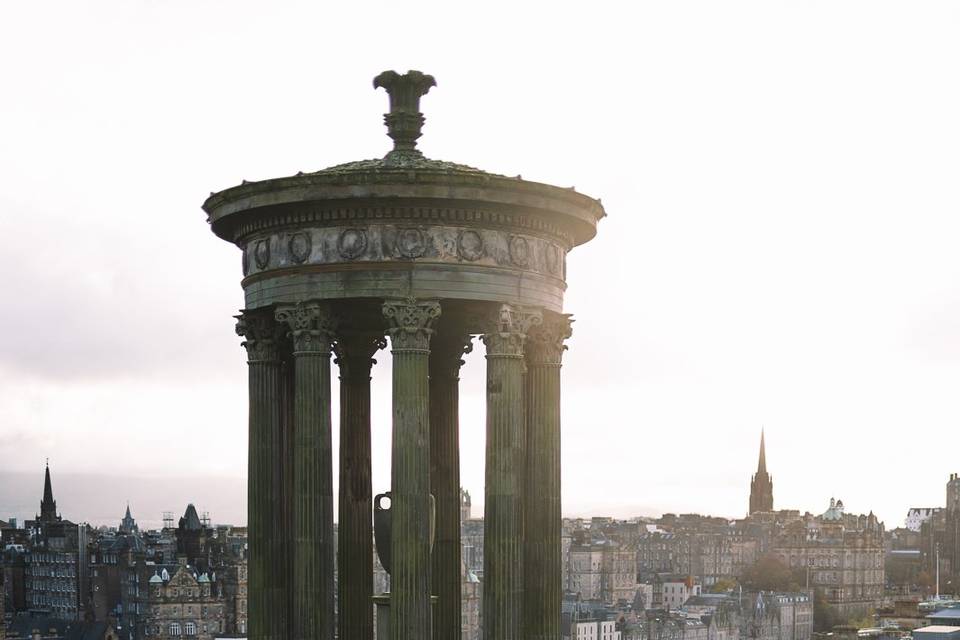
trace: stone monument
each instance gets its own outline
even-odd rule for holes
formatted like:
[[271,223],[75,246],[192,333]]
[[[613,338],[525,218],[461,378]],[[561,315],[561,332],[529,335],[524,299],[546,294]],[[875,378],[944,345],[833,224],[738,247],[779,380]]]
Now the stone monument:
[[[372,640],[372,505],[370,435],[370,382],[375,353],[390,343],[393,366],[391,501],[391,640],[456,640],[460,634],[460,493],[458,427],[458,378],[463,356],[478,335],[486,350],[487,403],[483,611],[485,640],[559,639],[561,597],[560,424],[560,362],[572,320],[563,311],[567,252],[594,237],[603,209],[600,202],[569,189],[487,173],[467,166],[428,159],[416,147],[424,120],[418,103],[436,83],[429,74],[386,71],[373,80],[389,94],[390,108],[384,119],[394,148],[381,159],[353,162],[310,173],[242,184],[211,195],[203,206],[214,234],[241,249],[245,305],[236,322],[247,352],[249,381],[249,637],[253,640],[331,640],[334,636],[334,562],[339,564],[337,636],[345,640]],[[331,358],[340,375],[339,551],[334,558],[331,391]],[[430,553],[430,495],[435,496],[436,538]],[[431,615],[431,594],[438,596]]]

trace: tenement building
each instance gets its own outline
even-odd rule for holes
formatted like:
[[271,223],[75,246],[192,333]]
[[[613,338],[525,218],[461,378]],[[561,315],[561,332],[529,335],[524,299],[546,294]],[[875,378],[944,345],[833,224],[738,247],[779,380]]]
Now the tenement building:
[[619,601],[632,602],[637,591],[636,568],[636,551],[628,548],[623,548],[617,543],[608,541],[573,544],[568,553],[568,564],[567,573],[568,579],[567,592],[579,595],[582,600],[598,600],[608,603],[615,603]]
[[873,514],[855,515],[845,513],[843,501],[831,499],[829,509],[819,516],[807,515],[785,526],[775,537],[773,551],[782,561],[791,567],[805,572],[810,586],[821,591],[829,604],[833,605],[842,616],[857,615],[876,607],[882,599],[884,586],[884,526]]
[[30,534],[30,547],[25,556],[24,580],[25,584],[26,606],[36,614],[44,614],[62,620],[83,620],[88,602],[87,581],[87,564],[88,526],[64,520],[58,513],[56,502],[53,497],[49,464],[45,470],[43,496],[40,506],[40,512],[35,519],[26,523]]
[[[390,108],[384,119],[394,147],[386,156],[277,179],[243,183],[210,196],[203,206],[214,234],[241,249],[245,306],[237,319],[247,356],[249,387],[249,635],[252,640],[275,638],[322,639],[341,638],[369,640],[372,636],[373,559],[371,545],[370,381],[375,354],[390,342],[392,365],[392,450],[388,540],[391,590],[388,600],[391,640],[458,639],[461,632],[461,581],[458,386],[461,358],[478,335],[486,356],[486,428],[482,602],[484,640],[558,638],[562,594],[560,483],[560,364],[572,323],[563,307],[567,253],[593,238],[604,211],[600,202],[575,191],[426,158],[416,147],[424,121],[419,102],[436,83],[430,75],[387,71],[373,80],[389,94]],[[340,376],[338,547],[334,552],[331,378],[334,361]],[[436,525],[433,549],[429,532],[433,513]]]
[[955,593],[960,589],[960,475],[951,473],[946,486],[946,498],[945,507],[932,511],[927,519],[923,520],[920,525],[920,551],[923,570],[931,577],[935,577],[939,571],[941,591]]

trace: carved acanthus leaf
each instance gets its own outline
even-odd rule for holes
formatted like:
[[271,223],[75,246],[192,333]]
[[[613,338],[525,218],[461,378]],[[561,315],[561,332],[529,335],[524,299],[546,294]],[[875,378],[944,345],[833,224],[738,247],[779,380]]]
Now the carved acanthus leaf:
[[487,356],[494,355],[522,357],[524,352],[524,345],[527,334],[531,328],[542,323],[543,317],[542,313],[539,309],[507,304],[502,304],[488,320],[489,330],[481,337],[487,348]]
[[314,301],[308,301],[295,304],[279,306],[276,311],[276,320],[288,327],[290,336],[293,340],[295,353],[306,353],[311,352],[329,355],[336,328],[336,319],[330,309],[322,303]]
[[532,364],[552,364],[559,365],[561,361],[563,352],[567,348],[564,343],[572,334],[572,324],[573,320],[571,314],[550,314],[545,316],[542,323],[532,329],[527,336],[526,347],[527,361]]
[[433,332],[433,325],[442,312],[439,302],[432,300],[418,300],[413,297],[399,300],[388,300],[383,303],[382,311],[390,326],[388,330],[393,350],[429,350],[430,338]]
[[274,361],[279,359],[279,350],[282,333],[269,310],[242,310],[240,314],[236,316],[236,333],[243,338],[242,346],[247,350],[248,362],[255,362]]

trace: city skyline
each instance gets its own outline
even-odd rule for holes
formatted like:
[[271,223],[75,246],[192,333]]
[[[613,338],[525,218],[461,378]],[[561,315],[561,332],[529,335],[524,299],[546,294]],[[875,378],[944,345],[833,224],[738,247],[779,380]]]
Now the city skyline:
[[[952,244],[957,234],[958,88],[947,82],[960,47],[953,35],[957,6],[854,2],[842,6],[772,7],[760,3],[698,4],[695,18],[679,7],[606,8],[593,13],[512,7],[510,23],[492,13],[477,17],[477,32],[501,34],[496,51],[454,29],[444,6],[433,5],[427,25],[397,7],[381,6],[365,37],[380,42],[402,39],[387,58],[352,42],[347,29],[318,41],[312,28],[328,19],[354,25],[371,19],[362,8],[285,8],[265,17],[250,6],[105,4],[95,7],[60,6],[54,18],[32,6],[12,8],[10,24],[21,24],[0,45],[12,65],[0,77],[14,99],[0,106],[1,231],[8,243],[8,311],[0,320],[0,451],[7,470],[32,475],[49,456],[55,473],[131,479],[242,478],[246,460],[245,371],[232,317],[242,305],[237,252],[210,237],[199,205],[211,188],[381,155],[388,149],[380,123],[385,101],[367,83],[381,68],[417,68],[435,74],[442,88],[423,99],[426,122],[421,147],[428,156],[562,185],[601,197],[608,214],[595,241],[571,254],[568,307],[577,317],[564,363],[564,514],[630,516],[675,511],[736,517],[745,514],[760,428],[765,425],[776,507],[822,513],[831,496],[897,527],[909,508],[942,505],[944,479],[956,469],[948,447],[926,447],[922,462],[902,453],[907,447],[951,438],[960,419],[953,397],[960,379],[960,269]],[[461,390],[462,481],[483,508],[483,354],[468,354]],[[382,353],[373,380],[374,491],[389,485],[390,357]],[[517,62],[529,49],[548,53],[551,64]],[[279,93],[273,97],[235,89],[259,83]],[[60,510],[77,520],[84,516],[61,498]]]

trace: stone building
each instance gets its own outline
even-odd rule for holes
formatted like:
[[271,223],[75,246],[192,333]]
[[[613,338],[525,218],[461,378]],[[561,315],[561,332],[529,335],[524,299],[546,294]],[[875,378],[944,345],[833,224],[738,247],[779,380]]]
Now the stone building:
[[960,593],[960,475],[952,472],[946,485],[946,499],[945,508],[938,509],[925,521],[921,523],[920,534],[920,548],[922,569],[934,580],[939,570],[941,593]]
[[[247,564],[243,528],[210,527],[200,519],[193,505],[188,506],[177,527],[158,537],[148,532],[142,535],[117,535],[104,550],[104,556],[95,567],[111,578],[116,573],[120,575],[119,601],[114,608],[117,625],[134,640],[171,636],[178,628],[182,636],[191,630],[199,637],[216,634],[244,635],[247,628]],[[114,558],[109,554],[119,549]]]
[[468,569],[462,562],[461,609],[461,640],[480,640],[482,615],[481,608],[482,599],[480,580],[476,574]]
[[122,523],[116,536],[104,536],[91,545],[89,556],[90,560],[89,572],[90,578],[90,610],[95,620],[123,619],[123,589],[126,577],[130,569],[147,557],[147,547],[134,524],[128,507],[124,520],[127,526]]
[[178,565],[154,566],[154,575],[149,578],[146,596],[138,623],[138,638],[179,638],[183,636],[192,637],[198,640],[212,640],[226,631],[226,605],[221,585],[217,582],[216,577],[206,573],[200,573],[182,557]]
[[877,606],[882,599],[885,584],[884,561],[884,527],[873,514],[855,515],[845,513],[843,501],[831,499],[829,509],[819,516],[807,515],[783,528],[777,535],[773,545],[773,552],[782,562],[795,569],[805,572],[811,588],[821,590],[827,601],[843,616],[859,615]]
[[637,591],[636,568],[636,552],[630,549],[622,548],[616,543],[609,541],[580,544],[573,543],[568,553],[567,570],[568,581],[567,592],[578,595],[584,600],[597,600],[608,603],[614,603],[620,600],[632,602]]
[[39,515],[27,524],[30,534],[30,547],[25,556],[25,591],[26,607],[34,612],[65,620],[83,620],[88,602],[87,564],[88,560],[87,550],[89,529],[86,524],[77,524],[63,519],[58,513],[53,494],[49,465],[45,471],[43,496]]

